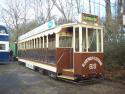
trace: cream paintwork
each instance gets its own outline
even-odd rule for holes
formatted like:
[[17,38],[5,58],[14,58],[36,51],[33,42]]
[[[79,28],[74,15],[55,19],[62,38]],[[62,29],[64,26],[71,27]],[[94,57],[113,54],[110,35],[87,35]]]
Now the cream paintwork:
[[22,59],[19,58],[18,61],[24,62],[25,64],[29,64],[30,65],[31,64],[33,66],[37,66],[37,67],[45,69],[56,73],[57,72],[57,68],[50,65],[45,64],[41,63],[40,63],[33,61]]

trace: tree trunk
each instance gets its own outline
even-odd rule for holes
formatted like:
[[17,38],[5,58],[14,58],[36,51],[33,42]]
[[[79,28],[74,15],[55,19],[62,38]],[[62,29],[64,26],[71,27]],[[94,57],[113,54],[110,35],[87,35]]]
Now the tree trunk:
[[111,11],[110,0],[105,0],[106,6],[106,16],[105,20],[106,18],[105,25],[108,32],[110,31],[111,33]]
[[91,15],[91,1],[89,0],[89,12]]

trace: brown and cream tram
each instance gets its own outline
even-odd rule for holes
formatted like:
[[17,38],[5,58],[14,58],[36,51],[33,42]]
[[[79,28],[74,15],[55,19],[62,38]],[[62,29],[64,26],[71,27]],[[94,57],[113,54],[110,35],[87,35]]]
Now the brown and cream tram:
[[54,76],[58,78],[69,79],[69,80],[84,79],[89,79],[93,77],[95,77],[99,78],[103,76],[103,26],[98,25],[98,17],[94,15],[87,14],[82,14],[81,17],[81,22],[77,23],[71,23],[58,26],[55,26],[54,21],[50,21],[50,22],[38,27],[31,31],[19,37],[18,42],[18,60],[25,63],[26,67],[33,69],[36,67],[40,68],[44,70],[49,71],[50,75],[56,74]]

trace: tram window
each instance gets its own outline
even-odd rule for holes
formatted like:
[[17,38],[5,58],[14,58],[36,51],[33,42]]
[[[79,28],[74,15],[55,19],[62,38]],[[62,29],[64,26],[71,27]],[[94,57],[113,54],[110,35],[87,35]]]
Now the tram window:
[[88,51],[96,51],[96,30],[91,28],[88,28]]
[[5,34],[7,32],[4,30],[0,30],[1,35],[2,34]]
[[59,47],[72,47],[72,37],[70,36],[60,36],[59,41]]
[[90,29],[89,27],[88,32],[88,48],[89,46],[88,51],[92,51],[99,52],[101,51],[101,30],[97,29]]
[[39,48],[43,48],[43,38],[41,36],[41,47]]
[[26,50],[27,48],[27,40],[26,42]]
[[28,41],[28,49],[30,49],[30,41]]
[[30,40],[30,49],[32,49],[32,40]]
[[37,39],[35,39],[35,48],[37,48]]
[[67,28],[64,28],[60,34],[59,39],[59,47],[72,47],[72,41],[73,31],[71,27]]
[[37,38],[37,47],[35,48],[39,48],[39,38]]
[[25,44],[25,48],[23,49],[26,49],[26,41]]
[[41,38],[39,38],[39,48],[41,48]]
[[34,47],[35,49],[36,47],[37,43],[36,45],[37,41],[36,43],[37,40],[35,38],[34,42],[35,40]]
[[31,40],[31,49],[33,49],[33,40]]
[[24,42],[24,49],[26,49],[26,42]]
[[86,51],[86,28],[82,28],[82,51]]
[[48,38],[48,48],[51,49],[55,49],[55,34],[51,35],[49,35]]
[[75,51],[79,51],[79,28],[75,28]]
[[47,48],[47,37],[45,35],[44,40],[44,48]]
[[26,50],[28,47],[28,41],[26,41]]
[[21,44],[21,49],[25,48],[24,47],[23,41]]
[[0,44],[0,50],[5,50],[5,44]]
[[101,30],[100,29],[96,32],[98,32],[98,39],[99,37],[98,42],[98,51],[101,52]]

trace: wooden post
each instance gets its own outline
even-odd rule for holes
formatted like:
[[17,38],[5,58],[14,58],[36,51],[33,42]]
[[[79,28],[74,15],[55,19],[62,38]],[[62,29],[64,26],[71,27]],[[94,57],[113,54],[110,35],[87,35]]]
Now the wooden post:
[[73,27],[73,49],[75,53],[75,27]]
[[83,27],[79,26],[79,52],[82,52],[82,28]]
[[88,52],[88,28],[86,28],[86,52]]
[[96,31],[96,51],[99,52],[99,32],[97,28]]
[[43,37],[43,49],[44,47],[44,35]]
[[56,37],[56,47],[59,47],[59,34],[57,32]]
[[104,46],[103,43],[104,42],[103,39],[103,29],[101,29],[101,52],[105,51],[102,49],[104,49],[103,46]]

